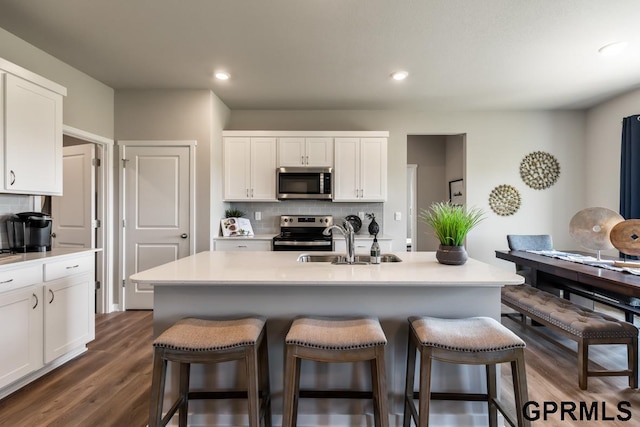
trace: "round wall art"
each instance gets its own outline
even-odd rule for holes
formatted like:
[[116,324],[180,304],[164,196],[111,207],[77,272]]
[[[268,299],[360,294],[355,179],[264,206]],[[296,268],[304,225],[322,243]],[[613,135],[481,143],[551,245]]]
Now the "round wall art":
[[514,214],[519,209],[521,202],[521,197],[518,191],[515,187],[508,185],[500,185],[492,190],[489,197],[489,204],[491,209],[497,214],[503,216],[508,216]]
[[534,189],[546,189],[553,185],[558,179],[560,172],[560,167],[559,163],[555,157],[548,153],[539,151],[528,154],[522,161],[520,165],[520,176],[526,185]]

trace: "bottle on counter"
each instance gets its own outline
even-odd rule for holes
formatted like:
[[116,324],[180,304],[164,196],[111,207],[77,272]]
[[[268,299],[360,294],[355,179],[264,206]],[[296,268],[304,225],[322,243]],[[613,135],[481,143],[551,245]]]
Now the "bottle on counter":
[[371,247],[370,254],[370,263],[373,264],[380,264],[381,260],[380,246],[379,245],[377,239],[377,235],[374,235],[374,239]]

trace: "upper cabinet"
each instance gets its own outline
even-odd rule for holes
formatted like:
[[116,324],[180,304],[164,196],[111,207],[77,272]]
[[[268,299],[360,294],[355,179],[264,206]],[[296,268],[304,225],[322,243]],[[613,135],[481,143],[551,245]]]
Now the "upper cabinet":
[[283,137],[278,139],[278,167],[333,167],[334,147],[333,138],[327,137],[311,137],[307,138],[301,137]]
[[62,195],[62,160],[63,96],[67,94],[65,89],[58,85],[6,61],[0,59],[0,97],[2,101],[0,127],[2,131],[0,135],[4,162],[0,164],[3,180],[1,191],[7,193],[50,195]]
[[379,202],[386,201],[387,195],[387,138],[335,138],[334,201],[353,202],[372,201]]
[[276,180],[275,176],[276,164],[276,137],[224,137],[224,201],[276,201]]

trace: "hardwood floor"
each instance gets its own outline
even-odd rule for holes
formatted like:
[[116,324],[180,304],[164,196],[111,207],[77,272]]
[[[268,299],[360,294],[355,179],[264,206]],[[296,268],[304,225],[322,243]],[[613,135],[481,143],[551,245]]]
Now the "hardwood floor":
[[[23,427],[55,426],[74,427],[118,426],[130,427],[146,426],[152,359],[152,311],[131,311],[96,316],[96,340],[89,344],[89,352],[0,401],[0,426]],[[545,401],[560,405],[562,401],[576,403],[575,417],[580,418],[579,403],[585,401],[589,408],[594,401],[598,409],[598,420],[584,421],[573,421],[567,416],[562,421],[559,410],[546,419],[533,422],[533,426],[565,426],[570,425],[590,427],[601,426],[629,427],[640,423],[640,392],[628,388],[626,379],[619,377],[589,378],[589,390],[582,391],[577,386],[576,355],[559,348],[510,320],[506,319],[502,322],[526,341],[526,356],[529,400],[537,402],[542,409]],[[603,366],[622,366],[627,358],[622,346],[599,346],[592,351],[591,360]],[[510,368],[503,364],[502,375],[502,392],[507,405],[512,405]],[[617,420],[617,416],[628,416],[616,407],[620,401],[629,401],[631,418],[628,422]],[[575,343],[559,338],[568,346],[575,350]],[[603,421],[603,415],[615,419]]]

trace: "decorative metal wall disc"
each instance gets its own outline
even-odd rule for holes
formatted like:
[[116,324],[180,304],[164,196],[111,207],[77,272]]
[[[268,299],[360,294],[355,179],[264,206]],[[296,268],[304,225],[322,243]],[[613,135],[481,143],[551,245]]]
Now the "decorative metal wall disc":
[[560,173],[560,167],[559,163],[555,157],[548,153],[539,151],[528,154],[522,161],[520,165],[520,175],[525,184],[530,187],[536,189],[545,189],[551,187],[557,180]]
[[618,251],[628,255],[639,256],[640,254],[640,219],[630,219],[617,223],[612,229],[610,233],[610,239],[612,244]]
[[577,243],[585,248],[595,250],[613,249],[614,247],[611,242],[610,237],[610,233],[614,226],[623,221],[625,219],[616,212],[606,208],[598,207],[592,207],[580,211],[574,215],[570,221],[569,228],[570,233]]
[[509,185],[500,185],[492,190],[489,196],[489,204],[491,209],[497,214],[503,216],[508,216],[514,214],[519,208],[521,204],[521,198],[517,189]]

